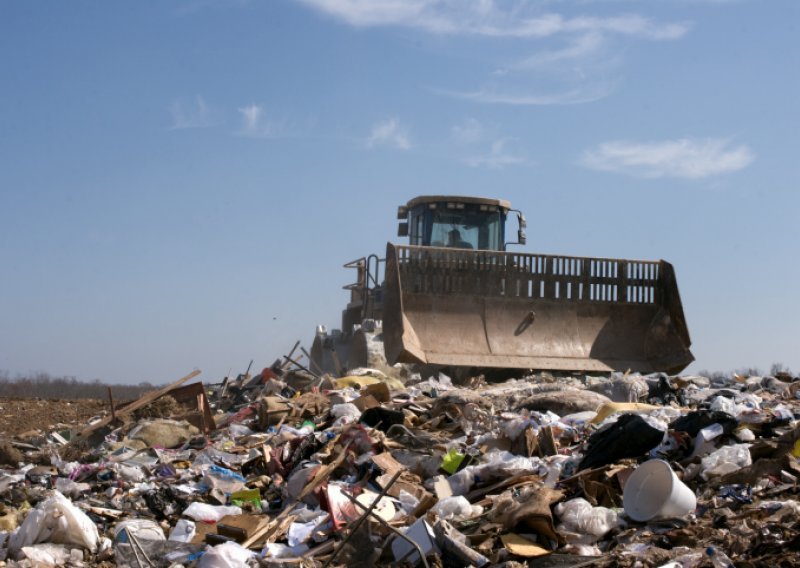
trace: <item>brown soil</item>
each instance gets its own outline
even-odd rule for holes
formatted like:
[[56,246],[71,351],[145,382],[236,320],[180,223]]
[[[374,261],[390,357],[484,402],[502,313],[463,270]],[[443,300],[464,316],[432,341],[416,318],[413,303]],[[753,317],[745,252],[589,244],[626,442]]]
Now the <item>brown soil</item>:
[[165,395],[133,413],[133,419],[137,421],[146,418],[168,418],[173,415],[184,413],[185,411],[172,396]]
[[0,398],[0,438],[6,438],[24,433],[33,430],[39,430],[45,433],[55,430],[58,425],[62,424],[68,427],[85,425],[90,418],[101,415],[108,411],[108,402],[100,400],[83,400],[73,401],[57,400]]

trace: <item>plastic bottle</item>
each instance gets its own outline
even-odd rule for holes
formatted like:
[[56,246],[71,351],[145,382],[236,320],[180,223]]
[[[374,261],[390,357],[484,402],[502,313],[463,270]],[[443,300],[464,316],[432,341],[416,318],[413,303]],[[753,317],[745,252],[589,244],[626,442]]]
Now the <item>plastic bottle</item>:
[[714,547],[709,547],[706,549],[706,553],[709,557],[711,561],[714,568],[734,568],[734,564],[727,555],[723,551],[718,549]]
[[700,430],[699,434],[705,441],[709,441],[718,437],[723,434],[724,429],[722,425],[723,424],[715,423],[701,430]]

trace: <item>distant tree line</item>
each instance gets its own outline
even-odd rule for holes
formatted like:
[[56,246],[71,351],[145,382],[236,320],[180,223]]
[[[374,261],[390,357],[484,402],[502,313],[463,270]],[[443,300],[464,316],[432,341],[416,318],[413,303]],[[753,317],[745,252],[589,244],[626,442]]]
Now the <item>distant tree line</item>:
[[157,388],[148,382],[142,382],[137,385],[110,385],[97,379],[88,382],[80,381],[74,376],[53,377],[46,373],[40,372],[27,376],[17,376],[11,379],[7,372],[0,371],[0,397],[15,398],[35,398],[73,400],[84,399],[98,399],[107,400],[109,386],[115,402],[119,402],[137,399],[146,392]]
[[[729,373],[719,371],[711,372],[707,370],[701,370],[696,374],[713,379],[724,379],[729,378],[735,375],[746,377],[757,376],[764,376],[762,370],[756,367],[739,368]],[[769,376],[786,375],[794,376],[790,368],[780,363],[773,363],[767,375]]]

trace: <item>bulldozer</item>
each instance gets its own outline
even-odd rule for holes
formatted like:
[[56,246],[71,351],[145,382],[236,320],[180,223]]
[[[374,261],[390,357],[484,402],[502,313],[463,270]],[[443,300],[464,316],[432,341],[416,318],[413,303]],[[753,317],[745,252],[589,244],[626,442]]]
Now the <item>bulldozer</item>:
[[[408,238],[408,244],[387,243],[385,256],[369,255],[343,265],[358,272],[355,283],[345,286],[351,297],[342,314],[341,330],[330,330],[318,325],[310,355],[312,370],[342,374],[347,369],[407,363],[441,368],[500,369],[593,373],[620,371],[678,373],[694,360],[673,266],[669,262],[568,256],[508,251],[510,246],[526,244],[526,216],[505,200],[463,196],[417,196],[398,208],[398,236]],[[506,241],[506,221],[516,215],[518,228],[515,241]]]

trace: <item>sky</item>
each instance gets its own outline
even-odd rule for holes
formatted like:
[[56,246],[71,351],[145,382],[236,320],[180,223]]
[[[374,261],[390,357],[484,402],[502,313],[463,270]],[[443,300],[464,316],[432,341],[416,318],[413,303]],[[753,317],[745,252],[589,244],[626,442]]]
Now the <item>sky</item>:
[[12,376],[38,372],[118,383],[167,383],[199,367],[206,382],[272,364],[298,341],[310,348],[316,324],[337,327],[353,275],[342,264],[384,250],[386,241],[397,242],[396,207],[421,194],[463,194],[508,199],[528,217],[528,252],[670,261],[674,265],[697,361],[686,372],[758,368],[765,372],[776,362],[800,373],[799,233],[800,3],[793,0],[177,0],[170,2],[0,1],[0,371]]

